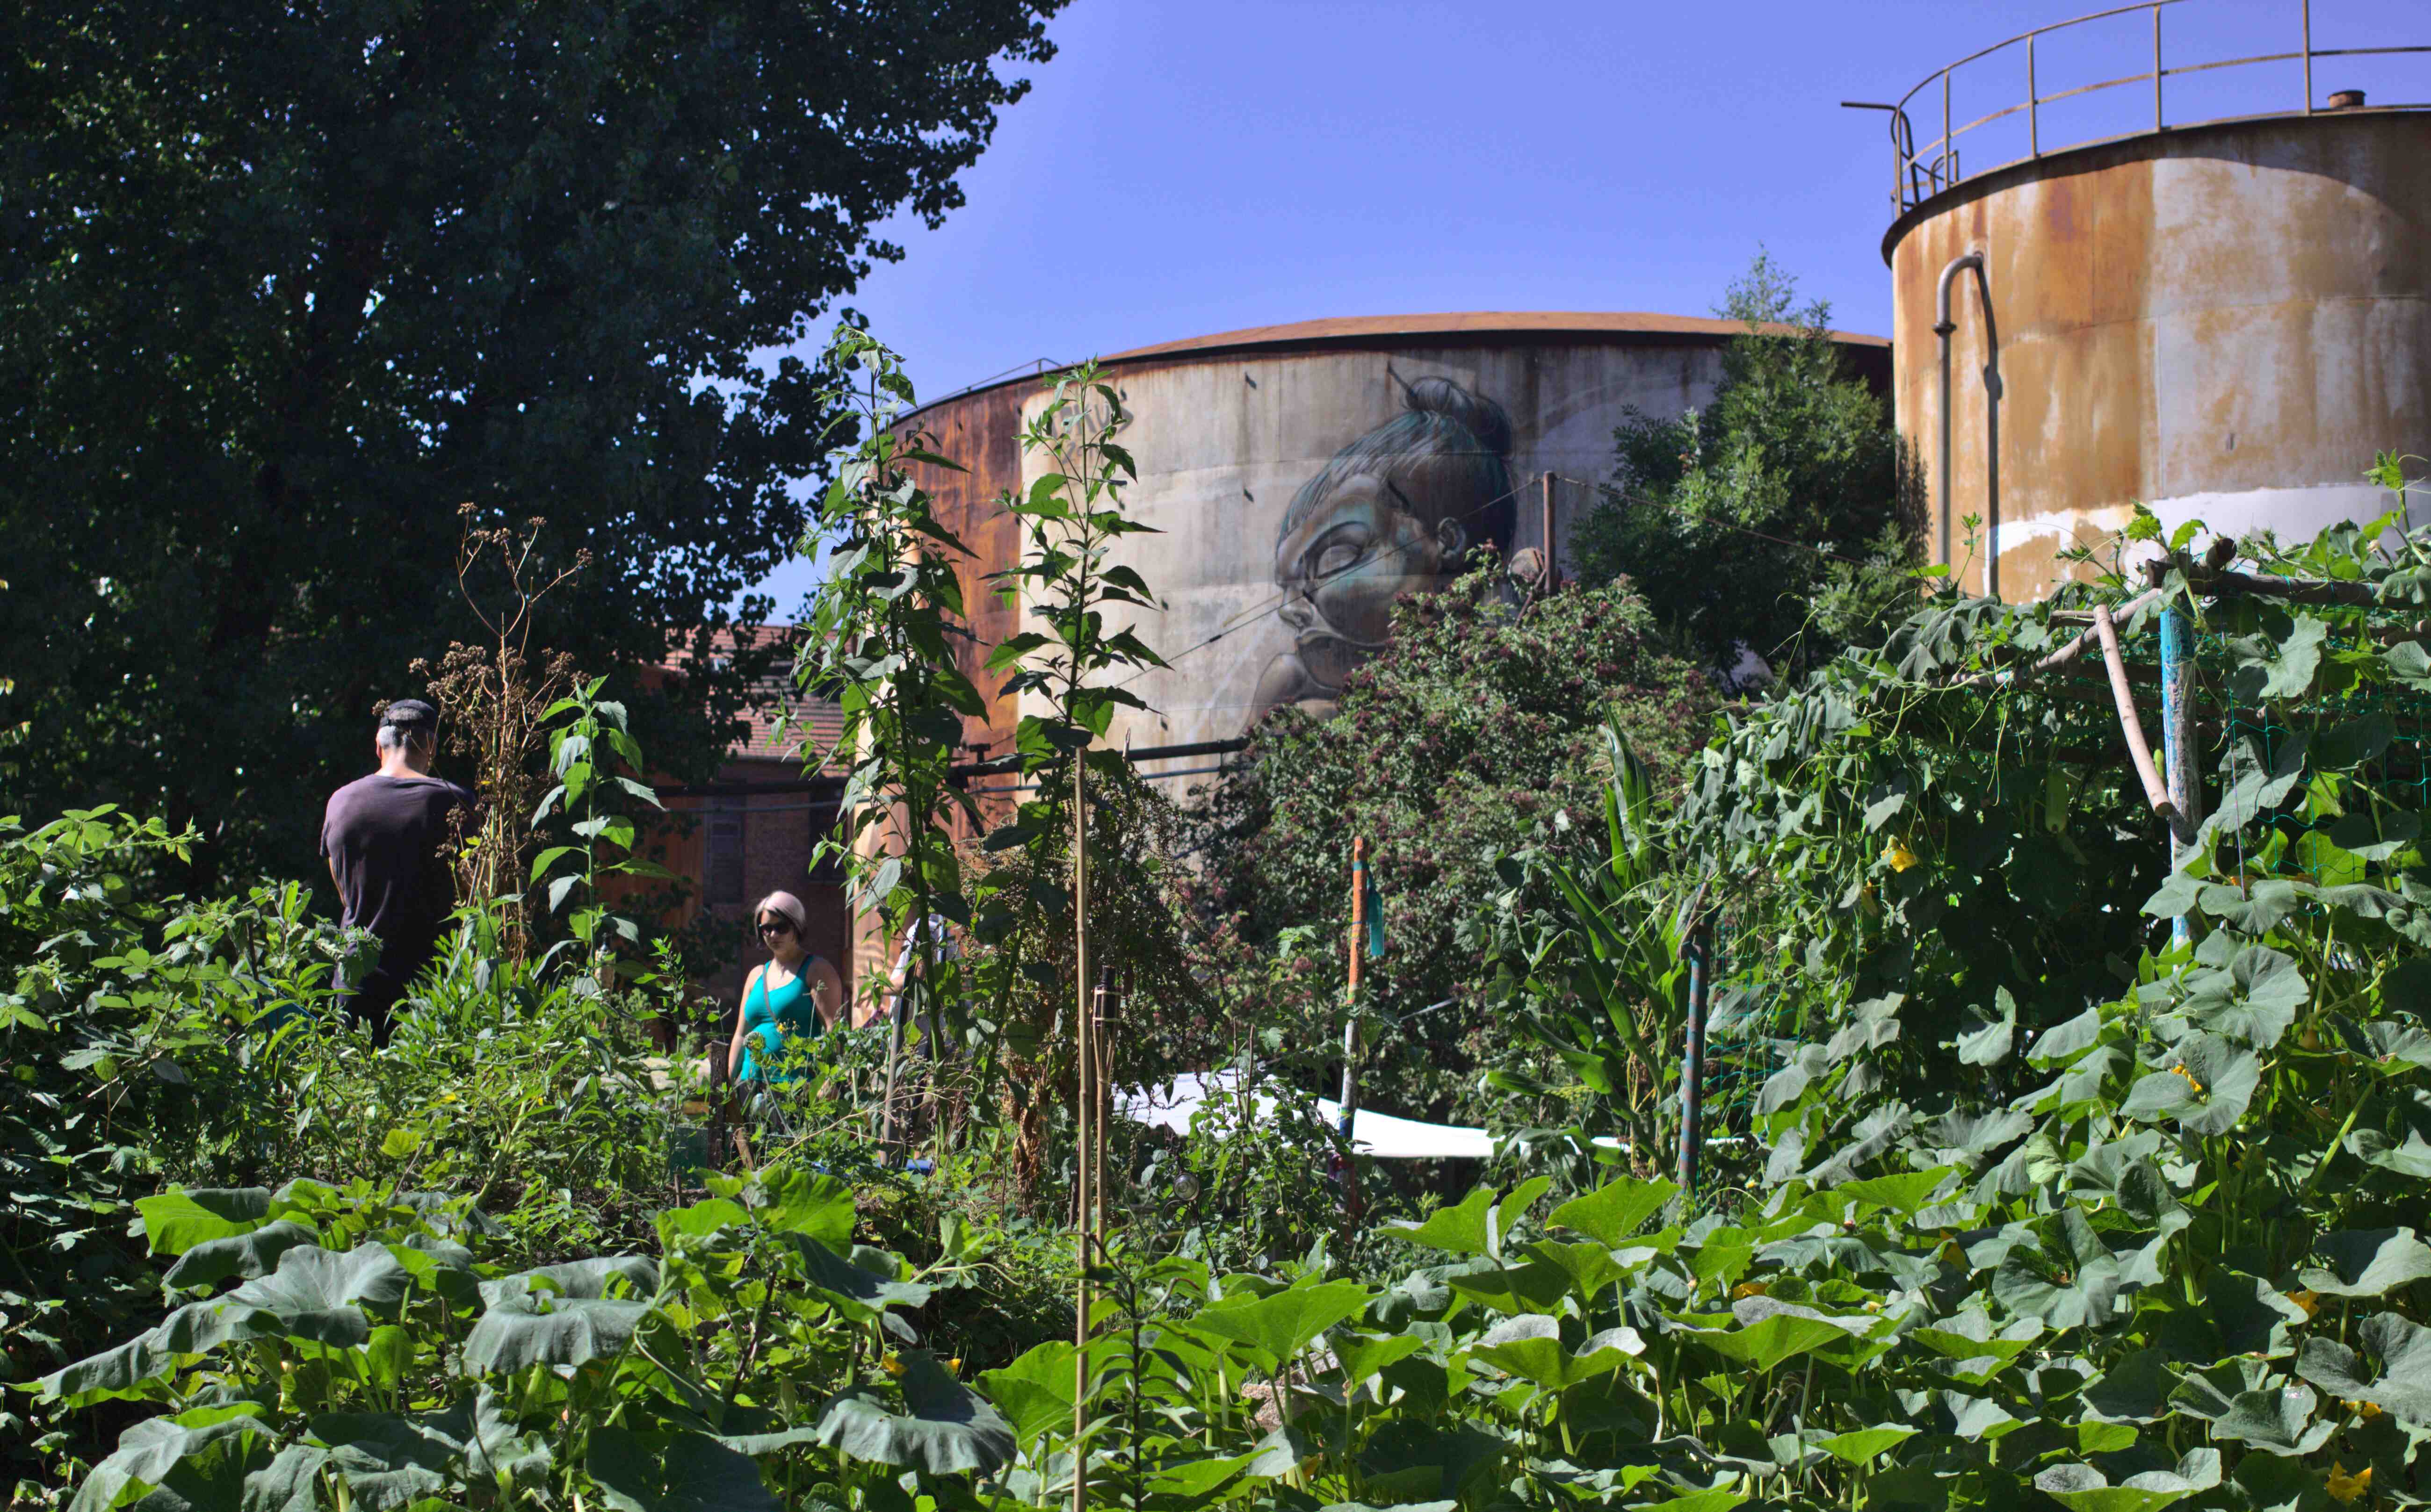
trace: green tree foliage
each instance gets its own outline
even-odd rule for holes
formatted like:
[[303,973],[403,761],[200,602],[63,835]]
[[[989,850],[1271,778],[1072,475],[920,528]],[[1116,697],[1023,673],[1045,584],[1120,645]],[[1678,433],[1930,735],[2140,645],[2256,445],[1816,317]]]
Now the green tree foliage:
[[[540,558],[562,565],[590,548],[598,565],[545,611],[537,638],[594,674],[664,656],[668,632],[727,623],[729,601],[794,548],[805,520],[794,487],[820,467],[832,411],[820,378],[799,360],[760,361],[895,247],[873,228],[901,210],[935,224],[961,201],[956,180],[1026,87],[1000,69],[1050,57],[1042,25],[1062,0],[540,4],[69,4],[19,14],[0,66],[8,129],[0,167],[0,547],[12,588],[0,601],[1,727],[32,726],[11,755],[10,797],[28,814],[111,799],[204,830],[203,869],[308,874],[320,792],[365,762],[373,703],[405,689],[410,662],[474,636],[452,580],[459,503],[475,502],[484,522],[547,515]],[[698,777],[723,750],[753,657],[719,662],[703,640],[677,696],[636,703],[635,720],[668,770]]]
[[935,516],[933,497],[906,471],[909,465],[957,466],[930,451],[926,433],[890,429],[892,417],[915,403],[914,390],[892,350],[849,324],[836,329],[829,350],[830,365],[847,374],[866,374],[865,438],[837,474],[819,508],[831,543],[830,570],[813,602],[811,625],[818,659],[798,664],[796,675],[806,692],[824,690],[838,700],[843,719],[834,750],[806,753],[811,771],[839,759],[847,766],[841,833],[821,840],[822,855],[840,855],[851,869],[853,912],[882,917],[893,939],[914,943],[907,989],[917,998],[960,996],[941,976],[959,972],[926,922],[936,916],[965,926],[971,915],[950,831],[958,812],[976,821],[976,807],[947,780],[965,718],[984,714],[983,701],[956,656],[964,606],[955,559],[971,554]]
[[[1384,910],[1388,953],[1369,968],[1362,989],[1376,1018],[1365,1082],[1387,1111],[1443,1111],[1467,1091],[1459,1067],[1500,1055],[1508,1037],[1477,1011],[1485,985],[1472,924],[1504,889],[1496,863],[1533,836],[1560,849],[1577,846],[1580,826],[1601,826],[1606,721],[1616,723],[1653,766],[1657,783],[1675,783],[1712,705],[1703,677],[1662,650],[1647,606],[1626,586],[1559,592],[1521,608],[1508,602],[1496,571],[1472,572],[1443,594],[1417,596],[1397,606],[1392,642],[1349,679],[1337,717],[1318,723],[1291,711],[1271,717],[1212,798],[1201,840],[1214,887],[1199,906],[1216,933],[1235,927],[1262,945],[1299,924],[1333,947],[1332,981],[1341,984],[1340,950],[1349,931],[1350,842],[1364,836]],[[1413,1017],[1450,998],[1461,1006]]]
[[1577,524],[1572,552],[1584,582],[1630,576],[1662,623],[1708,667],[1730,670],[1746,646],[1784,676],[1827,659],[1846,643],[1874,643],[1912,607],[1916,541],[1902,518],[1903,462],[1884,401],[1845,371],[1824,300],[1797,305],[1794,280],[1761,253],[1717,313],[1749,326],[1724,349],[1722,380],[1710,406],[1668,420],[1632,410],[1618,430],[1612,488]]

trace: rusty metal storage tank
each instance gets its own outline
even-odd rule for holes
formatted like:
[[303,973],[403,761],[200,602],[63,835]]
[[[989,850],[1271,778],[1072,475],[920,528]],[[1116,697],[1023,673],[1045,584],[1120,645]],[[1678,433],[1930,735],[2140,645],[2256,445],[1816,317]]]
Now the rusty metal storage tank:
[[[1338,319],[1244,330],[1144,347],[1103,359],[1133,419],[1123,439],[1141,470],[1127,497],[1131,513],[1163,533],[1131,538],[1122,553],[1166,606],[1140,622],[1141,636],[1173,664],[1133,685],[1154,712],[1119,721],[1111,739],[1140,748],[1231,740],[1278,702],[1324,708],[1344,672],[1374,648],[1392,596],[1440,583],[1443,558],[1484,540],[1507,557],[1544,545],[1542,474],[1597,483],[1611,473],[1614,431],[1631,407],[1667,419],[1711,399],[1735,323],[1641,313],[1494,312]],[[1019,450],[1021,424],[1046,402],[1037,374],[1027,374],[932,402],[901,422],[927,430],[969,473],[927,477],[976,559],[965,575],[980,641],[993,645],[1015,630],[1014,615],[983,589],[983,576],[1018,559],[1020,541],[995,501],[1043,470]],[[1851,368],[1881,390],[1888,383],[1889,350],[1880,338],[1836,334]],[[1005,753],[1017,712],[998,696],[985,727],[967,732],[975,751]],[[1578,481],[1557,481],[1553,493],[1556,541],[1593,499]],[[1205,758],[1177,757],[1149,770],[1184,771]],[[980,679],[993,695],[1001,675]]]
[[[1970,590],[2036,597],[2072,572],[2058,551],[2108,539],[2142,501],[2170,526],[2195,517],[2230,535],[2266,528],[2300,540],[2340,519],[2371,520],[2392,503],[2360,476],[2382,449],[2431,455],[2431,105],[2368,106],[2358,91],[2315,92],[2367,54],[2417,67],[2415,99],[2431,99],[2431,61],[2421,48],[2314,50],[2311,11],[2288,5],[2288,53],[2223,62],[2167,55],[2156,5],[2128,8],[2128,57],[2096,72],[2126,75],[2077,90],[2035,70],[2034,43],[2074,21],[2012,39],[1966,60],[1971,70],[2001,69],[1991,115],[1953,125],[1947,69],[1917,87],[1893,116],[1895,219],[1882,245],[1894,277],[1894,407],[1932,490],[1933,549]],[[2055,151],[2052,100],[2107,90],[2125,91],[2138,129]],[[2199,74],[2251,81],[2236,118],[2170,125],[2169,99]],[[2025,154],[1999,168],[1960,174],[1962,140],[1998,121]],[[1951,401],[1946,409],[1937,299],[1947,299]],[[1940,133],[1920,143],[1911,110]],[[1984,519],[1974,551],[1960,519]]]

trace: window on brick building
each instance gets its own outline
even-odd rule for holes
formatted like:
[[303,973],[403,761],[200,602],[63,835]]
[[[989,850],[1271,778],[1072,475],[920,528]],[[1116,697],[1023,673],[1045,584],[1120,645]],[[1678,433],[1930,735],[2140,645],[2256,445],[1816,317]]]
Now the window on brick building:
[[745,901],[745,818],[741,812],[713,812],[708,821],[706,883],[709,902],[713,905],[739,905]]

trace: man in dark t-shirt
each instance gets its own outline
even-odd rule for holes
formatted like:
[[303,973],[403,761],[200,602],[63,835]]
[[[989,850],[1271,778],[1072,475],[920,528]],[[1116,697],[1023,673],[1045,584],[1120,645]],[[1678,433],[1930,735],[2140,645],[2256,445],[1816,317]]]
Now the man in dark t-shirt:
[[376,1044],[386,1044],[393,1008],[407,986],[428,961],[453,901],[440,850],[447,836],[450,810],[474,800],[463,788],[428,775],[436,744],[437,711],[419,700],[399,700],[382,711],[375,737],[378,770],[338,789],[327,802],[319,845],[343,901],[343,923],[371,931],[382,943],[377,964],[356,981],[346,982],[348,1021],[369,1022]]

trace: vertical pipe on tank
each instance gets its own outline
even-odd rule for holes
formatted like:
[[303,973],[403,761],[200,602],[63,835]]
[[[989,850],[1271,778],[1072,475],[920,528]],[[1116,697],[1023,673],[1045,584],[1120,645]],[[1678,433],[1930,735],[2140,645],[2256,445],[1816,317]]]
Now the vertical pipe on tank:
[[1542,527],[1544,590],[1550,593],[1558,584],[1555,549],[1554,474],[1549,469],[1542,478]]
[[2162,13],[2160,6],[2156,4],[2151,8],[2153,39],[2154,124],[2154,129],[2157,132],[2164,129],[2163,114]]
[[1939,166],[1939,181],[1936,187],[1946,189],[1953,183],[1951,165],[1953,144],[1952,138],[1951,82],[1949,68],[1942,73],[1943,130],[1941,134]]
[[2305,114],[2314,114],[2314,93],[2312,73],[2312,50],[2310,44],[2309,0],[2304,0],[2301,8],[2303,32],[2302,42],[2305,97]]
[[2039,158],[2038,118],[2038,92],[2037,81],[2036,48],[2036,33],[2028,32],[2026,39],[2026,61],[2028,77],[2029,98],[2030,157]]
[[1977,248],[1954,258],[1943,268],[1936,285],[1935,331],[1939,344],[1939,409],[1940,558],[1955,572],[1952,538],[1953,507],[1951,336],[1955,327],[1951,309],[1951,288],[1959,272],[1972,270],[1979,291],[1987,360],[1984,372],[1987,407],[1987,551],[1986,594],[1998,597],[1999,455],[1998,411],[2002,390],[1998,370],[1998,339],[1988,290],[1984,252]]

